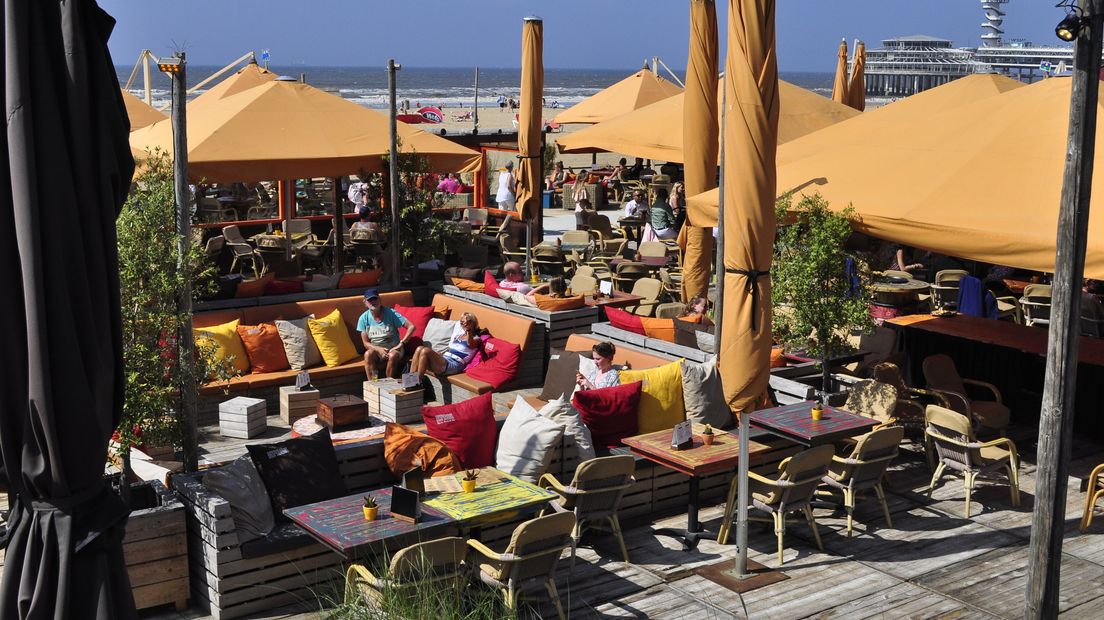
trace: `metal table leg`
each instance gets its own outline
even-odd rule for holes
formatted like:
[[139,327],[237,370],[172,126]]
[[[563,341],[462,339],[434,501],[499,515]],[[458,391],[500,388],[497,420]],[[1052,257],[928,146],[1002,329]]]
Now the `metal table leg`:
[[717,534],[703,529],[698,519],[699,505],[700,480],[695,476],[689,476],[689,492],[687,512],[687,529],[671,528],[658,528],[654,534],[682,539],[683,550],[689,551],[696,548],[700,540],[716,540]]

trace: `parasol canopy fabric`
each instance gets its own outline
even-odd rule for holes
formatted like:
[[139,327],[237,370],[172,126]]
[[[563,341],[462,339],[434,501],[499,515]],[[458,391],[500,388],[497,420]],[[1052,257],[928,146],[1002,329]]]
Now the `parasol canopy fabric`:
[[647,69],[642,69],[558,114],[554,119],[555,123],[566,124],[574,123],[591,124],[602,122],[681,93],[683,89]]
[[838,49],[837,60],[837,66],[833,84],[832,100],[845,105],[849,102],[848,87],[847,58],[848,51],[845,38],[841,43]]
[[159,111],[132,94],[126,90],[122,90],[122,95],[130,125],[130,130],[133,131],[152,124],[167,118],[165,114]]
[[[718,108],[714,99],[717,91],[718,33],[715,0],[690,0],[690,39],[686,79],[686,89],[683,95],[684,176],[686,195],[695,195],[716,186],[719,133]],[[681,234],[684,239],[683,275],[681,284],[683,301],[706,296],[709,287],[713,249],[713,238],[711,229],[699,227],[691,219],[682,228]]]
[[[289,81],[275,80],[201,106],[190,106],[187,124],[189,151],[189,176],[194,181],[252,181],[346,175],[382,171],[382,159],[389,151],[389,132],[387,116],[308,85]],[[400,122],[398,129],[401,153],[417,153],[426,157],[432,170],[462,172],[477,170],[479,166],[480,153]],[[172,133],[170,120],[165,120],[131,133],[131,146],[138,151],[151,151],[156,148],[172,153]]]
[[[678,95],[616,118],[557,138],[558,150],[563,153],[612,152],[661,161],[683,162],[683,117],[684,95]],[[779,91],[781,106],[777,136],[780,144],[855,116],[860,113],[849,107],[807,90],[780,80]],[[720,108],[721,94],[718,89],[716,106]]]
[[861,112],[865,109],[866,97],[865,74],[865,43],[859,42],[856,46],[853,65],[847,90],[848,96],[847,104],[851,107]]
[[190,110],[197,105],[205,105],[262,85],[277,79],[277,74],[258,65],[255,61],[251,61],[232,75],[220,81],[212,87],[199,95],[188,104]]

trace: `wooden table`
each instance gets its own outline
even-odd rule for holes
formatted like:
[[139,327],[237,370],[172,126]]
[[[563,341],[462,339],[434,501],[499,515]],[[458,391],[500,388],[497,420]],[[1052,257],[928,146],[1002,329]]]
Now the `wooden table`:
[[[391,539],[412,534],[423,535],[455,524],[455,519],[423,501],[420,521],[412,523],[392,517],[390,513],[391,488],[384,488],[368,492],[283,510],[285,516],[320,542],[347,559],[370,552],[372,547]],[[379,506],[378,518],[371,522],[365,521],[362,509],[365,495],[373,496]]]
[[483,526],[510,519],[526,511],[541,507],[559,496],[555,493],[519,479],[493,468],[482,468],[478,485],[474,493],[435,493],[423,504],[444,514],[465,526],[474,527]]
[[585,304],[589,307],[612,307],[619,308],[638,304],[644,297],[618,291],[613,291],[612,295],[596,298],[592,295],[588,295],[584,297]]
[[748,415],[751,424],[774,435],[785,438],[808,447],[826,444],[842,439],[867,433],[880,423],[876,420],[852,413],[836,407],[824,406],[821,420],[812,420],[810,413],[814,401],[804,401],[798,403],[756,411]]
[[[642,229],[648,220],[644,217],[622,217],[618,219],[618,226],[625,230],[627,239],[639,241],[642,235]],[[629,235],[630,232],[634,234]]]
[[[671,536],[681,539],[684,550],[693,550],[701,539],[716,540],[716,534],[704,530],[698,520],[700,477],[706,475],[735,468],[738,464],[739,454],[739,439],[736,434],[714,429],[715,437],[713,446],[705,446],[701,438],[702,425],[693,424],[693,447],[683,450],[676,450],[670,446],[672,430],[669,429],[622,439],[632,453],[679,472],[689,477],[689,486],[686,529],[662,528],[656,530],[655,534]],[[756,456],[772,450],[768,446],[749,440],[749,462],[756,465]]]

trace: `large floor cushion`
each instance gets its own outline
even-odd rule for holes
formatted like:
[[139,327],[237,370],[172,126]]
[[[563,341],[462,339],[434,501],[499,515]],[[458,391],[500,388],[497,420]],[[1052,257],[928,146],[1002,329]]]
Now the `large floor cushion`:
[[429,436],[444,442],[465,468],[479,468],[493,465],[495,444],[497,431],[491,393],[487,393],[459,403],[434,407],[423,407],[422,412]]

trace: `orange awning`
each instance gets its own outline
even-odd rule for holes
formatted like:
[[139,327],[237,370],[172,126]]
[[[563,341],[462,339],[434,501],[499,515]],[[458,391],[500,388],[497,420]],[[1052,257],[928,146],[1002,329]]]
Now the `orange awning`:
[[167,118],[165,114],[157,110],[126,90],[122,90],[123,97],[132,132]]
[[201,94],[189,103],[190,107],[198,104],[203,105],[214,102],[275,80],[278,76],[273,72],[259,66],[255,61],[251,61],[232,75],[220,81],[212,87]]
[[681,93],[683,89],[647,69],[643,69],[591,96],[557,115],[553,120],[559,124],[575,123],[591,124],[603,122]]
[[[382,114],[305,84],[276,80],[188,110],[189,175],[194,181],[250,181],[348,175],[361,171],[378,172],[382,170],[381,158],[389,152],[388,118]],[[427,158],[431,169],[438,171],[472,171],[479,168],[479,153],[401,122],[398,126],[401,153],[415,152]],[[131,145],[140,152],[157,147],[172,153],[171,123],[166,120],[131,133]]]
[[[611,152],[662,161],[683,162],[683,106],[684,96],[680,94],[631,113],[557,138],[557,145],[561,153]],[[777,136],[780,144],[860,114],[856,110],[784,81],[779,81],[779,95],[781,103]],[[721,98],[718,90],[718,110]]]

